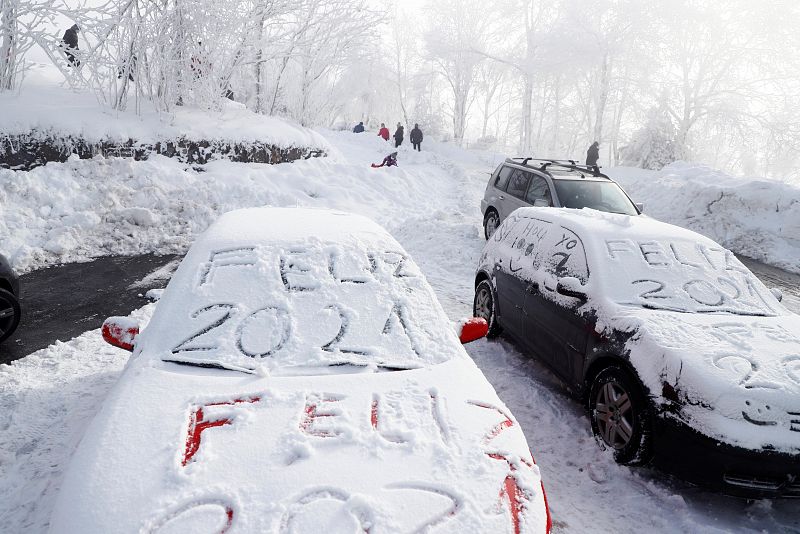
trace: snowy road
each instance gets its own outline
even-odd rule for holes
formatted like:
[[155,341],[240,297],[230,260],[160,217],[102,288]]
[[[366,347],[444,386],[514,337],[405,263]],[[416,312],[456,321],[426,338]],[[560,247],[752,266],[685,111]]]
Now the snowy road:
[[0,364],[11,362],[52,344],[58,340],[67,341],[90,329],[98,328],[106,317],[113,315],[126,315],[145,304],[141,296],[152,287],[162,287],[168,278],[169,273],[164,277],[159,276],[161,269],[175,260],[175,255],[158,256],[148,254],[133,256],[99,258],[90,262],[61,265],[28,273],[20,277],[21,293],[22,320],[14,335],[0,346]]
[[[716,495],[672,479],[654,470],[623,468],[597,448],[581,406],[566,395],[558,380],[543,366],[518,351],[513,344],[502,338],[494,341],[482,340],[467,346],[470,353],[521,424],[544,477],[557,533],[620,532],[800,532],[800,508],[796,501],[762,501],[751,503]],[[255,188],[270,188],[271,202],[283,205],[323,205],[360,212],[382,223],[418,262],[452,320],[471,314],[473,271],[483,244],[478,203],[486,183],[486,170],[495,163],[489,156],[471,156],[444,145],[428,144],[429,153],[416,154],[400,149],[401,168],[368,172],[368,162],[378,161],[385,146],[363,137],[331,133],[331,140],[344,157],[340,161],[303,162],[280,170],[245,166],[217,166],[204,175],[204,180],[216,180],[249,201]],[[125,364],[128,354],[103,344],[96,329],[65,343],[58,343],[0,369],[0,496],[0,523],[7,532],[43,532],[68,459],[89,420],[97,410]],[[797,306],[797,283],[789,277],[787,304]],[[155,306],[149,305],[135,314],[147,320]],[[219,197],[220,210],[229,207],[228,197]],[[158,168],[167,173],[167,165]]]

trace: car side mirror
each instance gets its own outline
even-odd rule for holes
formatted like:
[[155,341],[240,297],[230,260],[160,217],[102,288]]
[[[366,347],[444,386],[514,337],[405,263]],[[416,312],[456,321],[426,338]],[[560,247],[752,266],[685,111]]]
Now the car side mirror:
[[582,300],[582,301],[586,301],[588,297],[584,287],[578,279],[574,277],[564,277],[558,280],[556,288],[557,293]]
[[548,200],[544,199],[536,199],[533,204],[534,207],[548,207],[550,206],[550,202]]
[[783,297],[783,293],[782,292],[779,288],[775,287],[771,288],[770,287],[770,291],[776,299],[780,302],[782,302]]
[[132,352],[134,348],[136,338],[139,333],[139,322],[128,317],[120,317],[116,316],[107,318],[104,322],[102,328],[102,337],[108,343],[116,347]]
[[460,321],[460,327],[458,332],[461,343],[464,344],[483,338],[488,334],[488,323],[484,318],[472,317],[471,318]]
[[644,203],[634,203],[635,206],[640,213],[643,213],[644,211]]

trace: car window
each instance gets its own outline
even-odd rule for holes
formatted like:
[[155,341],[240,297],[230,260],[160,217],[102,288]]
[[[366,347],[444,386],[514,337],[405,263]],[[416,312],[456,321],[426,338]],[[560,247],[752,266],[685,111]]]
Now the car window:
[[548,206],[551,205],[551,196],[550,189],[545,179],[537,175],[533,175],[530,182],[525,199],[525,201],[533,205],[538,200],[542,200],[546,201]]
[[333,244],[310,241],[295,244],[248,246],[203,252],[186,259],[171,282],[147,330],[142,351],[154,354],[165,361],[243,370],[265,367],[273,374],[313,373],[312,369],[341,369],[357,366],[379,370],[410,369],[443,362],[458,355],[458,344],[453,342],[446,318],[418,267],[403,251],[391,247]]
[[510,177],[513,169],[509,167],[502,167],[497,175],[494,183],[495,187],[501,190],[505,191]]
[[508,183],[507,192],[512,195],[521,199],[524,199],[531,175],[531,173],[517,169],[513,169]]
[[589,270],[583,243],[579,236],[566,227],[548,221],[525,216],[512,215],[498,229],[493,239],[502,242],[501,246],[506,247],[510,254],[508,266],[510,270],[525,279],[536,280],[545,276],[553,288],[558,279],[569,276],[577,278],[584,284],[589,280]]
[[629,215],[637,215],[638,213],[635,207],[618,185],[611,181],[581,180],[560,180],[554,180],[555,189],[562,207],[577,209],[589,208],[607,212]]

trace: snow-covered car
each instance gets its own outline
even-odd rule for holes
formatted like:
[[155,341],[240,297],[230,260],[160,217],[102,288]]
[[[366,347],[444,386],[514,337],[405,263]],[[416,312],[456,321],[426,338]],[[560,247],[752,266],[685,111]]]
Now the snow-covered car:
[[590,208],[607,212],[634,215],[640,214],[644,206],[635,204],[617,183],[594,167],[590,167],[567,160],[547,160],[528,158],[512,158],[506,160],[498,166],[489,179],[481,204],[485,238],[489,239],[499,225],[517,208],[529,206],[541,207]]
[[165,290],[146,329],[127,318],[111,318],[104,323],[103,336],[114,345],[134,351],[130,361],[73,455],[51,519],[51,533],[221,532],[234,533],[547,532],[551,525],[543,485],[521,428],[460,344],[484,336],[488,325],[481,319],[450,323],[416,264],[385,230],[363,217],[328,210],[261,208],[234,211],[223,216],[196,240]]
[[19,280],[8,261],[4,256],[0,255],[0,343],[13,334],[19,323],[21,315],[21,310],[19,302],[20,289]]
[[747,496],[800,496],[800,318],[780,304],[780,291],[768,289],[729,251],[702,235],[645,217],[617,215],[587,209],[520,208],[509,217],[485,245],[476,274],[474,312],[489,321],[490,337],[503,329],[523,347],[550,366],[574,393],[587,402],[593,431],[602,447],[610,449],[620,463],[643,464],[654,458],[657,464],[687,479],[733,494]]

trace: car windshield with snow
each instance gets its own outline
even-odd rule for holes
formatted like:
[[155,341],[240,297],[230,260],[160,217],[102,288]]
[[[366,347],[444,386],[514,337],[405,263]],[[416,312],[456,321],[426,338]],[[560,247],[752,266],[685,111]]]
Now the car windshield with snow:
[[543,486],[520,426],[460,344],[485,335],[486,322],[474,319],[455,327],[445,315],[423,275],[402,247],[383,229],[365,218],[326,210],[263,208],[227,213],[195,242],[170,282],[145,329],[128,318],[113,318],[105,322],[103,334],[112,344],[134,351],[130,363],[74,453],[51,520],[51,532],[404,532],[408,531],[545,532],[551,527]]
[[650,461],[689,480],[744,496],[800,496],[800,318],[779,303],[780,292],[767,289],[731,252],[699,234],[650,219],[586,210],[522,208],[510,216],[486,244],[476,275],[475,315],[487,318],[492,336],[502,330],[551,367],[589,407],[592,427],[602,447],[610,449],[621,463],[642,464]]

